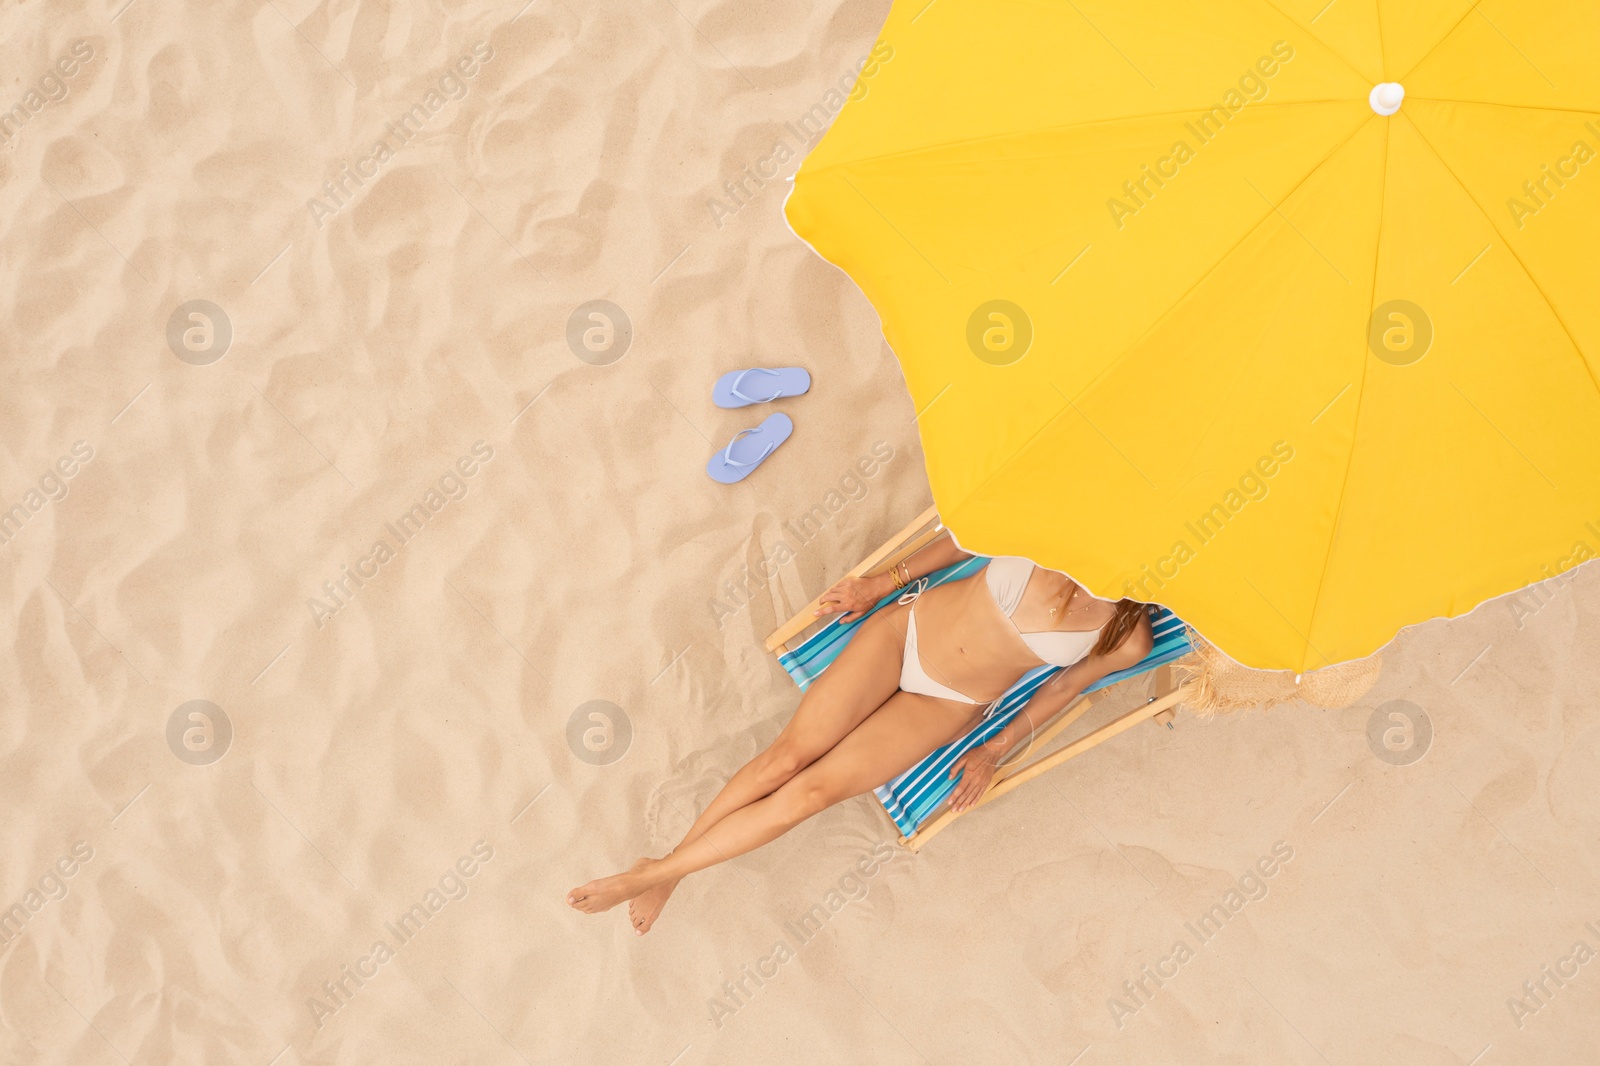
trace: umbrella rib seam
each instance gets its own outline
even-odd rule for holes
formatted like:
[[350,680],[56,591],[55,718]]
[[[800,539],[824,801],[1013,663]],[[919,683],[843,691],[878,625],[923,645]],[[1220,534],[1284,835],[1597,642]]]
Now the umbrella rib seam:
[[1593,110],[1577,108],[1563,108],[1513,104],[1491,101],[1433,97],[1412,97],[1408,96],[1408,100],[1436,103],[1442,103],[1472,106],[1497,107],[1520,110],[1526,110],[1556,114],[1600,115],[1600,110]]
[[[1139,337],[1120,353],[1073,397],[1067,402],[1074,405],[1084,399],[1135,349],[1176,310],[1248,239],[1277,213],[1278,208],[1290,198],[1330,160],[1342,150],[1374,117],[1369,115],[1360,123],[1325,156],[1304,174],[1284,196],[1281,201],[1245,230],[1237,241],[1233,244],[1187,289],[1163,311]],[[1022,450],[1033,442],[1031,437]]]
[[[1306,639],[1308,646],[1315,649],[1313,640],[1320,611],[1322,593],[1331,564],[1343,518],[1343,504],[1354,462],[1354,454],[1360,438],[1359,428],[1364,401],[1368,362],[1363,356],[1356,400],[1356,411],[1352,421],[1351,442],[1347,456],[1338,499],[1334,513],[1335,517],[1316,590],[1313,596],[1311,616],[1307,624],[1308,635]],[[1369,289],[1369,319],[1376,300],[1376,289],[1383,244],[1383,222],[1386,211],[1387,184],[1391,126],[1385,125],[1385,138],[1382,182],[1375,244],[1371,285]]]
[[[1141,337],[1126,349],[1079,392],[1075,400],[1081,400],[1108,376],[1111,371],[1171,314],[1247,240],[1279,211],[1279,205],[1271,205],[1271,209],[1267,212],[1238,239],[1210,268],[1165,311],[1150,326]],[[1369,115],[1308,171],[1282,198],[1281,203],[1285,203],[1365,128],[1368,123],[1375,120],[1375,116]],[[1316,651],[1310,635],[1300,635],[1309,647]],[[1316,603],[1314,599],[1311,623],[1315,621]],[[1325,557],[1324,572],[1325,577],[1327,561]],[[1330,554],[1333,540],[1330,535]],[[1304,665],[1304,651],[1300,661]],[[1308,623],[1308,634],[1312,628]],[[1363,362],[1363,375],[1366,366]],[[1319,578],[1319,597],[1321,583]]]
[[1388,81],[1387,51],[1381,9],[1381,4],[1378,0],[1374,0],[1373,8],[1378,27],[1378,41],[1380,48],[1380,72],[1384,81]]
[[1500,232],[1492,217],[1414,120],[1407,117],[1407,121],[1462,191],[1479,211],[1492,231],[1499,238],[1543,301],[1577,353],[1578,360],[1587,372],[1591,385],[1600,397],[1600,380],[1585,351],[1553,302],[1522,258]]
[[1375,116],[1368,115],[1324,157],[1308,170],[1283,197],[1278,205],[1270,205],[1270,209],[1259,219],[1245,230],[1237,241],[1232,245],[1187,289],[1163,311],[1139,337],[1120,353],[1073,397],[1071,402],[1080,402],[1093,389],[1157,328],[1176,310],[1255,232],[1275,215],[1279,207],[1291,197],[1358,134]]
[[[813,178],[839,169],[896,160],[918,155],[935,153],[992,142],[997,142],[1100,125],[1108,125],[1152,119],[1191,115],[1206,109],[1197,107],[1148,114],[1088,120],[1081,122],[1059,124],[1036,129],[1027,129],[958,139],[931,145],[924,145],[881,154],[836,161],[805,172],[806,176]],[[1300,107],[1316,105],[1366,102],[1364,97],[1358,101],[1353,97],[1251,105],[1251,110],[1260,111],[1277,108]]]
[[[963,498],[946,516],[946,524],[953,525],[958,514],[1004,469],[1031,448],[1041,434],[1102,381],[1109,373],[1168,317],[1247,240],[1277,213],[1278,205],[1272,205],[1268,211],[1242,234],[1239,239],[1224,252],[1198,280],[1153,321],[1143,334],[1119,355],[1041,426],[1005,461]],[[1376,116],[1368,115],[1298,180],[1280,201],[1286,202],[1365,128]],[[1310,637],[1301,636],[1310,647]]]
[[[1356,67],[1348,58],[1319,36],[1316,31],[1287,13],[1272,0],[1262,0],[1265,6],[1269,7],[1282,18],[1310,36],[1330,54],[1336,58],[1364,84],[1371,84],[1370,76]],[[1382,52],[1381,27],[1380,23],[1380,74],[1383,70],[1381,54]]]
[[1406,81],[1430,59],[1460,28],[1477,9],[1482,0],[1474,0],[1474,2],[1454,25],[1440,37],[1438,41],[1397,80],[1402,83]]

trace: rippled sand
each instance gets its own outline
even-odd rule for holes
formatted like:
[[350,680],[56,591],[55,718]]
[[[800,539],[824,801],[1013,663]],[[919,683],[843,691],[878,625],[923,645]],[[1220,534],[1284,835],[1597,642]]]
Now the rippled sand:
[[[1596,572],[1590,567],[1532,612],[1502,603],[1403,635],[1363,704],[1338,713],[1300,707],[1136,731],[951,829],[919,857],[902,852],[870,800],[847,803],[761,851],[684,884],[652,935],[635,939],[620,913],[585,918],[563,906],[565,889],[671,844],[729,773],[774,736],[798,700],[760,639],[928,502],[911,408],[865,298],[786,231],[779,206],[809,135],[803,122],[870,49],[887,5],[717,3],[214,4],[111,3],[13,6],[0,16],[8,140],[0,164],[4,282],[1,494],[6,640],[0,806],[0,1059],[8,1063],[1137,1063],[1575,1063],[1591,1061],[1600,972],[1573,944],[1600,951]],[[725,369],[794,363],[812,369],[813,392],[782,404],[798,429],[762,472],[733,489],[709,483],[703,462],[751,417],[711,406],[710,383]],[[1425,708],[1436,732],[1421,762],[1390,766],[1368,748],[1368,717],[1397,697]],[[1188,927],[1266,866],[1209,938]],[[775,557],[774,581],[736,587]]]

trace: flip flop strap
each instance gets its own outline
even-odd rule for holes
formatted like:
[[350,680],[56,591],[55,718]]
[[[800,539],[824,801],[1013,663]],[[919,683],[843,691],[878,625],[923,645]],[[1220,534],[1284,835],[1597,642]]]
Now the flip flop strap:
[[752,397],[742,392],[739,387],[746,375],[757,372],[779,376],[777,371],[759,367],[748,369],[739,373],[730,385],[730,393],[737,398],[753,404],[757,403],[770,402],[785,395],[780,388],[773,396],[765,398]]
[[732,453],[733,447],[746,436],[758,432],[759,428],[747,428],[737,433],[725,450],[723,458],[728,465],[739,468],[754,466],[760,463],[774,451],[777,445],[769,441],[764,451],[755,459],[749,462],[742,462],[733,458]]

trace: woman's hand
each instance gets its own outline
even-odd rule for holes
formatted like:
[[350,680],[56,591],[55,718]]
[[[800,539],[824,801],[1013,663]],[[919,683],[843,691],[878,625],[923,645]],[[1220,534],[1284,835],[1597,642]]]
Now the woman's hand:
[[950,797],[949,805],[952,810],[959,812],[970,808],[978,802],[988,789],[1004,752],[991,741],[969,751],[956,760],[949,771],[951,778],[961,773],[961,779]]
[[893,589],[893,579],[886,573],[870,577],[845,577],[833,585],[820,599],[819,607],[815,612],[816,616],[845,612],[838,622],[848,623],[860,617]]

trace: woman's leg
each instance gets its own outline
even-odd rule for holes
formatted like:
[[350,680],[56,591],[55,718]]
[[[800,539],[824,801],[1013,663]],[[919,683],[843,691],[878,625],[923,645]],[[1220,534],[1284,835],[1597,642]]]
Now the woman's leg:
[[893,605],[869,619],[826,671],[809,686],[793,716],[773,742],[732,777],[688,831],[684,841],[693,839],[731,812],[771,793],[836,745],[898,690],[905,639],[904,607]]
[[[892,605],[867,620],[829,668],[806,690],[795,713],[774,742],[733,775],[691,826],[674,852],[695,840],[730,813],[769,794],[828,751],[897,690],[903,653],[906,606]],[[676,881],[660,884],[630,906],[630,922],[640,934],[648,931],[676,885]]]
[[981,716],[982,708],[898,691],[830,750],[770,794],[733,811],[661,860],[643,860],[627,872],[592,882],[568,894],[573,907],[589,912],[602,911],[664,883],[675,882],[690,873],[753,850],[827,807],[876,787],[973,727]]

